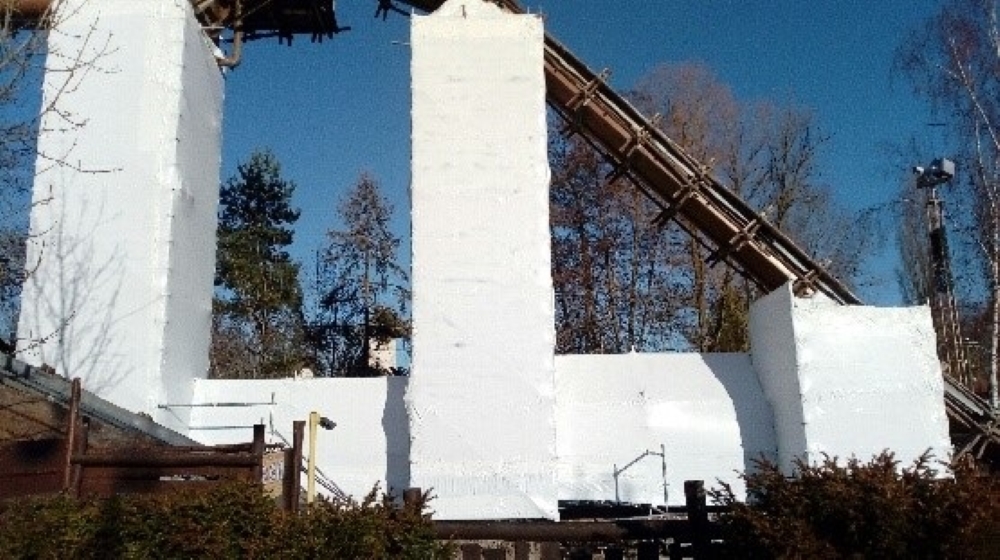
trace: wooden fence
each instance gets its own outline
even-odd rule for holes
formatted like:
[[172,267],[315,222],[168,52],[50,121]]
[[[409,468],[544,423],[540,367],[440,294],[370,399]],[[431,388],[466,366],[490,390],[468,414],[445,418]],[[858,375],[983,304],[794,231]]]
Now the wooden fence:
[[[88,423],[81,418],[80,409],[81,384],[77,378],[73,383],[63,436],[0,442],[0,500],[64,492],[77,496],[108,496],[125,493],[166,494],[181,489],[206,488],[233,481],[262,482],[265,450],[265,426],[256,424],[252,441],[244,444],[217,446],[122,446],[100,449],[88,449]],[[298,509],[302,448],[302,423],[296,423],[293,449],[284,449],[284,465],[279,493],[284,507],[293,511]]]

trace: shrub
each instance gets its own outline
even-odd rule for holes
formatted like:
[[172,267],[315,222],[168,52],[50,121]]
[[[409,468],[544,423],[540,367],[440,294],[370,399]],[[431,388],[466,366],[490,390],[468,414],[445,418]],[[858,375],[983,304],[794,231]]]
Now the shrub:
[[75,499],[65,496],[30,499],[6,504],[0,514],[0,559],[90,559],[107,558],[140,559],[210,558],[214,560],[288,558],[401,558],[450,558],[450,547],[436,540],[430,521],[424,516],[424,503],[397,509],[388,496],[379,497],[376,489],[362,503],[320,500],[299,516],[282,511],[253,484],[231,484],[200,492],[186,491],[167,496],[120,496],[108,499]]
[[977,558],[977,541],[983,530],[1000,521],[992,496],[996,490],[996,481],[978,475],[972,467],[956,466],[947,477],[935,467],[929,454],[925,454],[908,467],[902,468],[891,452],[884,452],[866,463],[853,458],[845,462],[826,456],[817,466],[796,460],[794,476],[786,477],[776,465],[764,460],[756,461],[753,472],[743,474],[747,489],[747,503],[741,503],[726,483],[709,493],[716,503],[732,508],[719,519],[724,533],[726,556],[748,558]]

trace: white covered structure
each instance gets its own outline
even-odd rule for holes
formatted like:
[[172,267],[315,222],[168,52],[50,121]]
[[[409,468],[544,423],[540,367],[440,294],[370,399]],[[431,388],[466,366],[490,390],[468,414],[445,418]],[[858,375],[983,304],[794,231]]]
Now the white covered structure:
[[[80,20],[86,26],[100,14],[100,31],[113,30],[116,73],[90,80],[61,101],[89,121],[85,130],[44,135],[39,148],[108,172],[97,175],[57,166],[39,175],[35,197],[53,199],[32,212],[35,239],[29,257],[39,268],[25,289],[21,333],[46,337],[41,345],[23,348],[36,362],[48,362],[123,407],[145,413],[208,444],[247,441],[254,423],[269,425],[272,441],[291,440],[291,425],[315,410],[337,422],[336,430],[320,433],[318,462],[325,475],[350,495],[363,496],[378,482],[397,490],[418,485],[433,492],[437,519],[556,518],[558,500],[615,500],[656,504],[683,504],[682,481],[723,479],[740,488],[738,476],[758,455],[789,463],[793,457],[870,455],[890,448],[905,463],[929,449],[942,459],[950,453],[941,376],[928,309],[880,309],[838,306],[822,296],[799,300],[786,286],[753,304],[750,354],[632,354],[617,356],[555,356],[548,225],[546,139],[541,19],[507,14],[480,0],[450,0],[436,14],[413,20],[413,238],[414,348],[411,378],[236,381],[202,379],[206,372],[218,170],[222,80],[186,0],[161,0],[153,11],[132,0],[88,2]],[[58,77],[46,76],[47,96]],[[51,40],[73,41],[72,33]]]
[[[32,365],[48,364],[83,380],[86,387],[128,409],[150,413],[158,421],[179,429],[187,425],[185,410],[169,416],[155,406],[163,402],[189,402],[193,395],[192,379],[207,371],[221,142],[222,77],[209,44],[193,14],[189,0],[158,0],[155,7],[133,0],[67,0],[62,2],[59,29],[50,33],[42,104],[57,108],[43,114],[27,256],[29,275],[23,289],[18,333],[21,356]],[[88,65],[70,72],[82,60]]]
[[414,16],[412,26],[413,167],[412,180],[412,236],[413,342],[412,377],[407,395],[411,435],[411,474],[413,486],[437,489],[437,506],[463,518],[556,517],[556,443],[554,393],[554,311],[548,219],[548,168],[543,61],[544,32],[539,16],[506,14],[497,6],[479,1],[452,1],[428,17]]
[[888,448],[906,462],[929,450],[940,459],[950,458],[950,440],[944,403],[944,384],[936,349],[932,318],[927,307],[881,309],[869,307],[838,305],[822,296],[805,299],[794,298],[788,288],[764,297],[751,308],[750,331],[754,370],[773,409],[780,465],[789,470],[795,457],[813,462],[822,460],[822,454],[868,458]]

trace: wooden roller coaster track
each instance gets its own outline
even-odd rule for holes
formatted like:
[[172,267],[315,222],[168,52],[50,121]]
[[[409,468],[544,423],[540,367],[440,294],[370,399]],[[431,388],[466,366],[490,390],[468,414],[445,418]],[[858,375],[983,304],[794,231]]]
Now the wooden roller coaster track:
[[[791,281],[796,294],[822,293],[840,304],[861,304],[862,300],[810,256],[801,247],[711,175],[709,168],[693,158],[607,84],[608,72],[595,73],[554,38],[545,35],[545,71],[548,103],[566,122],[568,131],[582,135],[614,165],[618,177],[626,177],[661,208],[657,223],[664,224],[673,219],[711,251],[709,261],[727,263],[765,291],[771,291]],[[242,39],[243,34],[305,34],[320,38],[331,35],[332,0],[190,0],[197,14],[209,29],[230,28]],[[970,454],[982,457],[986,452],[1000,454],[1000,419],[986,402],[955,379],[945,375],[945,401],[958,456]],[[405,4],[425,12],[434,12],[445,0],[396,0],[396,4]],[[25,16],[43,12],[50,0],[21,0]],[[513,0],[492,0],[508,11],[522,13],[521,7]]]

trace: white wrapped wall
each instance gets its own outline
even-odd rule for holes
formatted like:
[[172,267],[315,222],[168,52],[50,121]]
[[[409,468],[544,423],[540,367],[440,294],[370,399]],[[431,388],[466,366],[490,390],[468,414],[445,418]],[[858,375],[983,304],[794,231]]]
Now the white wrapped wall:
[[536,16],[507,14],[483,0],[451,0],[431,16],[412,18],[413,169],[412,178],[413,373],[406,400],[410,409],[412,486],[434,489],[438,519],[553,518],[557,515],[557,498],[553,380],[554,320],[548,221],[548,180],[542,21]]
[[[291,440],[291,424],[316,410],[339,424],[333,432],[320,432],[319,467],[346,492],[360,498],[378,482],[397,490],[414,485],[434,491],[437,519],[557,518],[557,500],[615,500],[614,469],[664,446],[669,503],[681,504],[684,479],[730,480],[758,455],[776,456],[786,468],[797,455],[814,461],[822,453],[866,458],[887,448],[907,462],[928,449],[944,459],[950,453],[941,378],[928,309],[882,309],[838,306],[822,297],[795,299],[787,286],[754,304],[751,314],[752,359],[744,355],[555,356],[548,220],[548,180],[541,20],[505,13],[482,0],[450,0],[435,14],[413,20],[413,378],[234,381],[198,380],[207,369],[219,162],[222,79],[187,0],[159,0],[155,6],[132,0],[70,0],[73,16],[50,36],[50,69],[66,62],[58,53],[92,52],[110,40],[98,69],[61,88],[66,72],[46,74],[44,99],[86,126],[65,128],[50,113],[43,124],[28,259],[32,274],[22,294],[21,352],[30,362],[50,364],[121,406],[145,413],[208,444],[248,441],[253,423],[268,424],[272,441]],[[621,474],[617,498],[631,502],[664,503],[660,458],[651,455]]]
[[949,459],[951,450],[944,401],[942,372],[936,355],[935,336],[928,307],[882,308],[838,305],[820,294],[808,299],[794,298],[788,285],[761,299],[752,306],[750,325],[753,361],[765,392],[774,410],[780,462],[787,469],[794,457],[803,457],[812,462],[822,460],[822,454],[866,459],[888,448],[905,464],[929,450],[939,459]]
[[[187,422],[184,410],[173,416],[155,408],[160,402],[188,402],[191,398],[191,378],[207,371],[221,132],[222,77],[188,0],[160,0],[154,4],[132,0],[70,0],[64,3],[59,29],[50,33],[42,105],[55,104],[59,111],[46,113],[42,123],[28,252],[29,278],[24,287],[18,335],[23,358],[34,364],[48,363],[64,375],[82,378],[85,387],[132,411],[148,413],[169,426],[181,429]],[[58,71],[73,63],[77,56],[94,62],[87,70],[70,74]],[[81,126],[67,126],[63,114]]]
[[[620,355],[560,356],[556,358],[560,500],[620,501],[660,505],[665,503],[664,481],[671,506],[685,504],[684,480],[703,480],[712,485],[718,478],[731,484],[739,494],[745,489],[737,473],[751,468],[751,460],[762,456],[775,459],[776,445],[771,411],[746,354],[630,354]],[[661,457],[650,454],[619,475],[617,496],[614,473],[648,451],[659,453],[665,448],[665,481]]]

